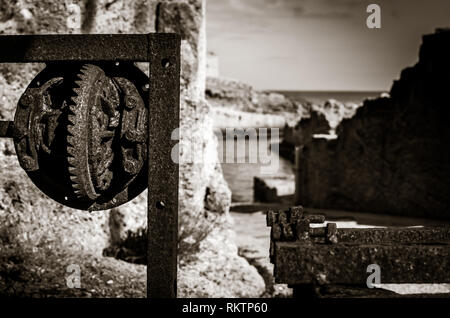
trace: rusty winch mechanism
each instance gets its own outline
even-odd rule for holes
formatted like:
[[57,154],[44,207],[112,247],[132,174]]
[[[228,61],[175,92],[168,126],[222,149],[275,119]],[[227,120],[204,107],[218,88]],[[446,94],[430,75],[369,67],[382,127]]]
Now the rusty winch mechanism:
[[52,199],[73,208],[91,210],[100,210],[110,208],[125,203],[143,191],[147,185],[147,146],[148,88],[148,77],[132,63],[112,63],[94,64],[74,63],[61,65],[49,63],[33,80],[20,98],[14,120],[14,142],[19,163],[37,187]]
[[[180,35],[172,33],[151,33],[147,34],[78,34],[56,35],[0,35],[0,63],[45,63],[46,67],[34,78],[18,101],[14,122],[0,119],[0,138],[13,138],[19,162],[34,184],[49,197],[69,207],[90,211],[108,209],[127,202],[135,197],[150,185],[147,198],[148,223],[147,236],[147,295],[151,298],[176,298],[177,284],[178,204],[178,164],[172,160],[172,152],[178,141],[173,138],[173,131],[179,128],[180,74]],[[134,63],[148,68],[148,77]]]

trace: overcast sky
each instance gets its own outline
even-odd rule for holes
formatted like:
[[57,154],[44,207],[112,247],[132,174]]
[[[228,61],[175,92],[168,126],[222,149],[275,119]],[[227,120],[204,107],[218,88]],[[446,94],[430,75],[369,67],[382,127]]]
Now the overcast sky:
[[[301,90],[389,90],[393,79],[398,78],[401,70],[416,63],[422,35],[433,32],[436,27],[450,27],[450,0],[374,0],[370,1],[358,0],[207,0],[207,28],[208,50],[215,52],[220,58],[220,75],[245,81],[260,89]],[[381,29],[367,29],[366,20],[369,15],[366,11],[367,4],[375,3],[381,6]]]

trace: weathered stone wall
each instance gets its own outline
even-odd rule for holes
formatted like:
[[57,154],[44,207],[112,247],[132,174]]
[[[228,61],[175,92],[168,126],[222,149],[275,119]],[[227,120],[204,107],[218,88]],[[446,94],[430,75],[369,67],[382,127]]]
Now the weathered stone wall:
[[366,101],[353,118],[344,120],[337,128],[338,139],[332,141],[314,140],[305,146],[301,162],[301,182],[300,193],[301,203],[309,207],[351,210],[446,219],[450,218],[450,131],[448,120],[450,112],[450,106],[447,87],[450,79],[450,30],[442,31],[431,35],[424,36],[419,61],[416,65],[402,71],[400,79],[394,82],[389,97]]
[[323,113],[311,110],[309,114],[303,116],[295,126],[284,125],[282,136],[282,141],[279,146],[280,155],[294,163],[295,161],[295,146],[302,146],[310,142],[315,134],[329,134],[331,128],[328,121]]
[[[223,178],[217,154],[217,142],[213,133],[209,107],[204,98],[206,45],[204,12],[205,5],[203,0],[169,1],[109,1],[105,0],[67,1],[22,1],[12,2],[0,1],[0,30],[5,34],[36,33],[123,33],[176,32],[182,35],[181,62],[180,157],[180,194],[179,198],[180,232],[179,296],[256,297],[264,292],[264,283],[254,267],[237,255],[237,248],[231,240],[227,217],[231,199],[231,194]],[[146,193],[127,204],[111,210],[91,213],[65,208],[42,195],[25,176],[18,164],[11,141],[1,141],[0,161],[7,163],[8,174],[2,175],[3,182],[0,191],[0,227],[2,234],[0,244],[0,259],[6,246],[19,245],[39,253],[53,244],[53,256],[46,258],[58,266],[61,255],[69,255],[82,263],[91,259],[86,255],[94,255],[100,259],[97,268],[111,268],[102,255],[103,251],[120,250],[125,242],[132,236],[140,247],[145,240],[146,220]],[[20,95],[42,65],[6,65],[0,71],[1,119],[12,120],[16,102]],[[128,277],[129,273],[137,275],[143,271],[138,265],[126,263],[126,267],[116,273],[117,277],[107,281],[145,281],[145,277]],[[191,162],[185,160],[192,148],[195,154],[203,153],[203,160]],[[96,296],[123,295],[123,289],[116,292],[112,285],[109,291]],[[3,269],[0,265],[0,289],[4,288]],[[64,288],[64,275],[60,275],[61,283]],[[97,291],[105,287],[94,286]],[[40,281],[46,281],[41,277],[36,277]]]

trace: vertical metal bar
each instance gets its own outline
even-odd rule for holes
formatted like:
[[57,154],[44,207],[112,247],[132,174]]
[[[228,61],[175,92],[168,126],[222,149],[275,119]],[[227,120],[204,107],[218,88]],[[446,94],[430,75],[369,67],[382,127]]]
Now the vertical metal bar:
[[180,62],[180,37],[175,34],[149,34],[149,79],[148,164],[148,224],[147,277],[147,298],[175,298],[177,286],[177,252],[178,230],[178,162],[174,162],[171,157],[172,150],[176,145],[178,141],[171,138],[175,129],[179,128]]

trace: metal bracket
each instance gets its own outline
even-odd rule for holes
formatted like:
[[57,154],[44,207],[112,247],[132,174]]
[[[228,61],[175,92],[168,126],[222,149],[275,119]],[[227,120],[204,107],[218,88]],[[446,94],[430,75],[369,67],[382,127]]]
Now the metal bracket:
[[[149,136],[148,149],[148,213],[147,288],[147,298],[176,298],[177,282],[178,193],[178,163],[171,159],[172,149],[176,146],[177,140],[172,140],[172,132],[179,127],[180,69],[180,36],[176,34],[162,33],[147,34],[125,35],[120,34],[108,35],[16,35],[0,36],[0,63],[68,62],[149,62],[149,105],[148,132]],[[14,129],[12,122],[1,121],[0,126],[0,137],[13,137]]]

